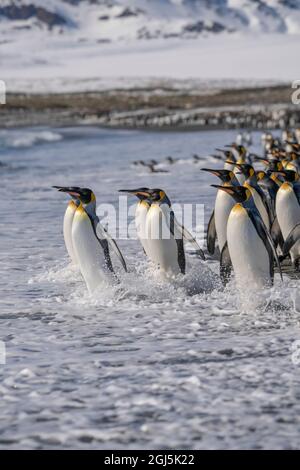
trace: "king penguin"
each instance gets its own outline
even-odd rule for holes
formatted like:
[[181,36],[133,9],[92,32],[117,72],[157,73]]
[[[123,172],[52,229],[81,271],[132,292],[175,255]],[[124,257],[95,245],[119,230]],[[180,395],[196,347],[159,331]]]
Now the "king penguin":
[[186,266],[184,246],[184,239],[189,242],[192,243],[201,259],[206,260],[203,252],[194,238],[185,228],[179,224],[175,217],[170,200],[165,192],[161,189],[149,189],[149,198],[151,205],[146,218],[146,232],[152,260],[157,264],[162,272],[168,275],[172,275],[185,274],[186,270]]
[[116,243],[102,226],[96,214],[96,197],[92,190],[88,188],[76,188],[65,187],[58,189],[62,192],[68,193],[80,202],[74,214],[72,225],[72,240],[74,252],[84,279],[90,293],[94,292],[98,287],[109,279],[111,280],[115,276],[110,254],[110,248],[114,251],[121,263],[125,271],[127,271],[126,263]]
[[135,215],[135,223],[136,227],[137,235],[141,243],[145,253],[151,259],[150,252],[148,249],[147,243],[146,228],[146,218],[151,204],[148,199],[149,195],[149,188],[138,188],[136,189],[127,189],[122,189],[118,191],[122,193],[127,193],[131,195],[135,195],[139,200],[136,208]]
[[[297,181],[293,182],[285,181],[280,187],[277,192],[276,199],[276,212],[279,225],[285,242],[293,239],[293,230],[300,222],[300,183]],[[291,259],[295,269],[299,270],[300,252],[300,240],[295,240],[295,242],[291,245],[290,252]],[[288,243],[290,246],[290,241]]]
[[236,161],[236,159],[232,151],[230,150],[223,149],[217,148],[216,150],[222,153],[223,153],[225,159],[224,168],[226,170],[233,171]]
[[[72,236],[72,226],[75,213],[80,203],[77,196],[79,187],[69,187],[69,194],[72,198],[68,205],[64,216],[63,227],[63,231],[64,239],[67,251],[74,265],[78,265],[78,262],[73,245]],[[64,188],[60,186],[53,186],[53,188],[60,190],[58,191],[63,191]]]
[[[159,268],[160,272],[168,277],[176,276],[179,274],[185,274],[186,270],[186,261],[184,247],[184,240],[190,242],[195,248],[199,256],[203,259],[206,259],[203,252],[194,238],[176,219],[169,198],[163,190],[159,189],[148,189],[146,192],[143,187],[142,196],[146,198],[149,206],[147,211],[145,225],[142,232],[146,237],[146,252],[151,262]],[[134,190],[129,192],[136,195],[140,198],[141,194],[136,194],[140,190]]]
[[258,184],[257,179],[256,173],[252,165],[246,163],[242,164],[236,164],[240,169],[241,173],[244,175],[245,179],[243,186],[249,189],[252,195],[255,204],[261,216],[264,223],[268,229],[270,229],[270,225],[272,221],[272,212],[271,214],[272,208],[268,204],[268,202],[264,192],[262,190]]
[[236,176],[236,177],[240,184],[243,184],[245,180],[245,176],[240,172],[240,168],[239,165],[242,164],[246,163],[247,150],[246,149],[243,145],[238,145],[234,142],[230,147],[236,152],[237,156],[235,165],[233,170]]
[[[207,230],[207,244],[208,252],[213,256],[215,249],[215,241],[217,237],[220,254],[221,253],[226,242],[227,238],[227,220],[234,203],[232,197],[225,192],[220,190],[218,190],[216,197],[214,210],[210,218]],[[225,169],[221,170],[203,168],[200,170],[209,172],[220,178],[224,186],[240,185],[233,172]]]
[[227,243],[228,249],[223,249],[221,261],[223,276],[223,282],[226,284],[232,268],[233,267],[237,284],[240,288],[245,289],[249,285],[259,288],[265,287],[269,287],[273,284],[274,274],[274,259],[275,259],[281,275],[280,265],[273,241],[256,207],[251,193],[248,188],[241,186],[219,186],[219,189],[226,192],[233,197],[235,203],[229,215],[227,227]]

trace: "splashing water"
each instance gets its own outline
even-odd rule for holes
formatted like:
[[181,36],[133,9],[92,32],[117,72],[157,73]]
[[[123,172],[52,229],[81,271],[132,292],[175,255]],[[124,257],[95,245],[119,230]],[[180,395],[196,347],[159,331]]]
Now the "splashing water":
[[[78,185],[93,188],[100,201],[117,205],[118,189],[123,187],[148,186],[164,188],[173,202],[203,202],[207,221],[213,206],[215,193],[209,185],[216,181],[198,170],[203,166],[220,164],[209,157],[198,163],[193,162],[192,154],[207,155],[215,148],[234,140],[236,133],[228,131],[195,133],[151,133],[101,130],[96,128],[33,129],[0,133],[1,189],[1,220],[0,339],[6,345],[6,364],[0,364],[0,448],[275,448],[297,448],[300,410],[299,394],[300,382],[299,367],[292,359],[296,341],[300,339],[299,322],[300,303],[298,281],[285,276],[282,284],[277,275],[274,287],[262,292],[238,291],[233,279],[225,289],[220,283],[218,262],[208,259],[205,263],[188,254],[188,273],[166,282],[148,264],[137,240],[119,240],[119,244],[128,264],[129,274],[118,271],[119,283],[101,288],[91,297],[78,269],[70,265],[65,252],[62,233],[62,220],[66,205],[65,197],[49,188],[54,184]],[[162,162],[167,154],[179,159],[166,174],[143,174],[130,166],[133,160],[154,158]],[[43,136],[20,148],[11,143],[22,133]],[[255,134],[253,152],[259,152],[259,135]],[[61,137],[51,139],[52,133]]]

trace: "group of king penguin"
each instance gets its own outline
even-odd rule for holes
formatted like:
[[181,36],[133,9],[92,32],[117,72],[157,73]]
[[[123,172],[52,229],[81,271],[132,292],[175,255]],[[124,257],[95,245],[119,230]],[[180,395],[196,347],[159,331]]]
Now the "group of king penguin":
[[[282,279],[281,264],[284,260],[288,260],[297,272],[300,268],[300,132],[285,131],[281,139],[275,137],[270,133],[262,134],[263,155],[259,156],[248,151],[245,145],[234,143],[217,150],[222,154],[217,157],[225,160],[222,169],[201,168],[219,178],[220,184],[210,185],[217,189],[215,204],[207,229],[207,252],[216,257],[218,244],[220,263],[220,276],[224,286],[228,283],[233,273],[237,284],[251,284],[255,287],[269,287],[273,285],[274,277],[274,269],[276,264]],[[71,198],[64,216],[63,231],[66,248],[73,264],[79,268],[89,291],[93,292],[110,279],[118,280],[111,254],[114,253],[126,273],[126,262],[116,242],[101,224],[96,213],[96,196],[90,188],[54,186],[58,191],[68,194]],[[167,278],[186,274],[186,255],[184,241],[192,244],[199,258],[205,261],[205,255],[195,239],[185,227],[179,223],[174,214],[171,202],[164,190],[143,187],[134,189],[122,189],[118,191],[138,198],[135,215],[136,231],[144,252],[149,261]],[[259,164],[259,170],[253,165]]]
[[269,287],[273,285],[274,277],[274,268],[276,264],[282,279],[281,263],[286,262],[291,264],[294,270],[299,272],[300,250],[300,132],[298,128],[297,132],[284,130],[282,138],[275,138],[270,132],[262,135],[263,156],[249,152],[245,146],[234,143],[223,149],[218,149],[223,155],[225,166],[221,169],[202,168],[202,171],[208,171],[220,179],[220,185],[212,184],[217,190],[215,205],[207,229],[207,248],[211,256],[215,254],[217,239],[220,255],[220,275],[224,286],[229,282],[233,272],[237,284],[258,287]]
[[[108,280],[118,280],[112,260],[111,254],[114,253],[121,264],[125,272],[127,272],[127,266],[124,258],[116,242],[101,224],[96,213],[96,196],[90,188],[53,186],[59,191],[68,194],[71,198],[65,213],[63,225],[63,231],[66,248],[73,264],[78,266],[91,294]],[[145,253],[149,260],[167,279],[180,274],[184,275],[186,270],[186,264],[184,244],[185,240],[193,245],[199,257],[204,260],[206,257],[195,239],[185,227],[178,222],[174,214],[170,200],[162,189],[142,188],[133,189],[121,189],[120,193],[127,193],[138,198],[138,203],[136,209],[135,218],[137,233]]]

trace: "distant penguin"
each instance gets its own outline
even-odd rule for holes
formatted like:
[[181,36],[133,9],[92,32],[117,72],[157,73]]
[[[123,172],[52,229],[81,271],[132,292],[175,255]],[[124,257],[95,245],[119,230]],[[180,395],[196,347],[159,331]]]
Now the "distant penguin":
[[[228,217],[234,204],[233,198],[224,191],[218,190],[216,197],[214,209],[209,222],[207,232],[207,245],[208,251],[211,255],[214,254],[215,248],[215,240],[217,237],[220,254],[227,240],[227,225]],[[220,178],[224,186],[240,185],[239,184],[233,172],[225,169],[221,170],[203,168],[200,170],[209,172]]]
[[224,165],[224,169],[229,171],[233,171],[235,166],[236,160],[236,159],[232,151],[231,150],[221,149],[217,148],[216,150],[220,152],[224,155],[225,162]]
[[238,165],[245,164],[246,162],[246,158],[247,152],[246,148],[242,145],[240,145],[232,144],[232,148],[236,151],[237,154],[236,163],[233,170],[235,174],[237,179],[241,185],[245,182],[245,178],[244,174],[240,171],[240,166]]
[[244,186],[248,188],[251,192],[254,202],[268,230],[269,230],[271,225],[272,219],[271,207],[269,207],[268,202],[264,193],[258,184],[257,180],[256,173],[252,165],[246,163],[244,164],[237,164],[243,174],[245,178]]

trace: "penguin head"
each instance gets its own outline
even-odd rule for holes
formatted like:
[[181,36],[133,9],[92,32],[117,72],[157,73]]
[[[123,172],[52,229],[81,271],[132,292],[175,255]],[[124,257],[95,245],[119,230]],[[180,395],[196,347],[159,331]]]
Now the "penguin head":
[[234,142],[235,143],[229,144],[231,145],[226,145],[226,147],[229,147],[234,149],[238,154],[240,159],[245,159],[247,152],[247,150],[244,145],[239,145]]
[[220,178],[223,183],[227,183],[231,182],[234,177],[234,173],[232,171],[224,169],[217,170],[215,169],[202,168],[201,171],[204,171],[209,172]]
[[246,150],[245,146],[241,145],[237,145],[235,148],[237,151],[241,159],[244,159],[245,158],[247,153],[247,148]]
[[171,205],[170,201],[164,190],[157,188],[153,189],[149,189],[149,198],[151,202],[156,203],[166,204]]
[[249,189],[243,186],[227,186],[211,185],[211,186],[224,191],[228,194],[233,197],[233,198],[237,203],[241,203],[246,201],[251,198],[251,193]]
[[74,187],[59,187],[55,186],[55,188],[62,192],[68,193],[72,198],[77,200],[79,201],[85,206],[91,203],[95,203],[96,202],[96,198],[92,190],[88,188]]
[[78,187],[74,186],[74,187],[53,186],[51,187],[55,189],[56,189],[60,192],[65,192],[69,194],[72,198],[73,199],[79,201],[79,193],[78,191],[82,188]]
[[96,198],[95,195],[91,189],[87,188],[80,188],[79,195],[79,199],[80,201],[84,206],[96,202]]
[[299,181],[299,176],[297,172],[292,170],[286,169],[286,168],[280,171],[276,171],[272,172],[276,177],[281,176],[284,183],[285,182],[294,182]]
[[283,170],[283,166],[281,161],[277,159],[273,159],[267,162],[267,166],[268,170],[273,171],[279,171]]
[[224,155],[226,162],[231,164],[236,162],[236,159],[232,151],[231,150],[216,148],[216,150],[224,154]]
[[260,181],[267,177],[267,175],[264,171],[260,170],[261,171],[256,171],[256,176],[258,181]]
[[252,165],[245,163],[236,163],[236,165],[239,169],[241,174],[243,174],[246,178],[250,178],[254,176],[255,175],[255,171]]
[[131,195],[135,195],[138,199],[142,201],[143,200],[149,199],[149,188],[143,187],[142,188],[132,189],[120,189],[119,192],[122,193],[126,193]]
[[300,153],[298,152],[293,151],[293,153],[292,151],[289,155],[289,159],[292,161],[298,161],[300,158]]
[[296,152],[299,152],[300,150],[300,144],[297,142],[286,141],[285,143],[289,145],[292,149],[293,150]]

